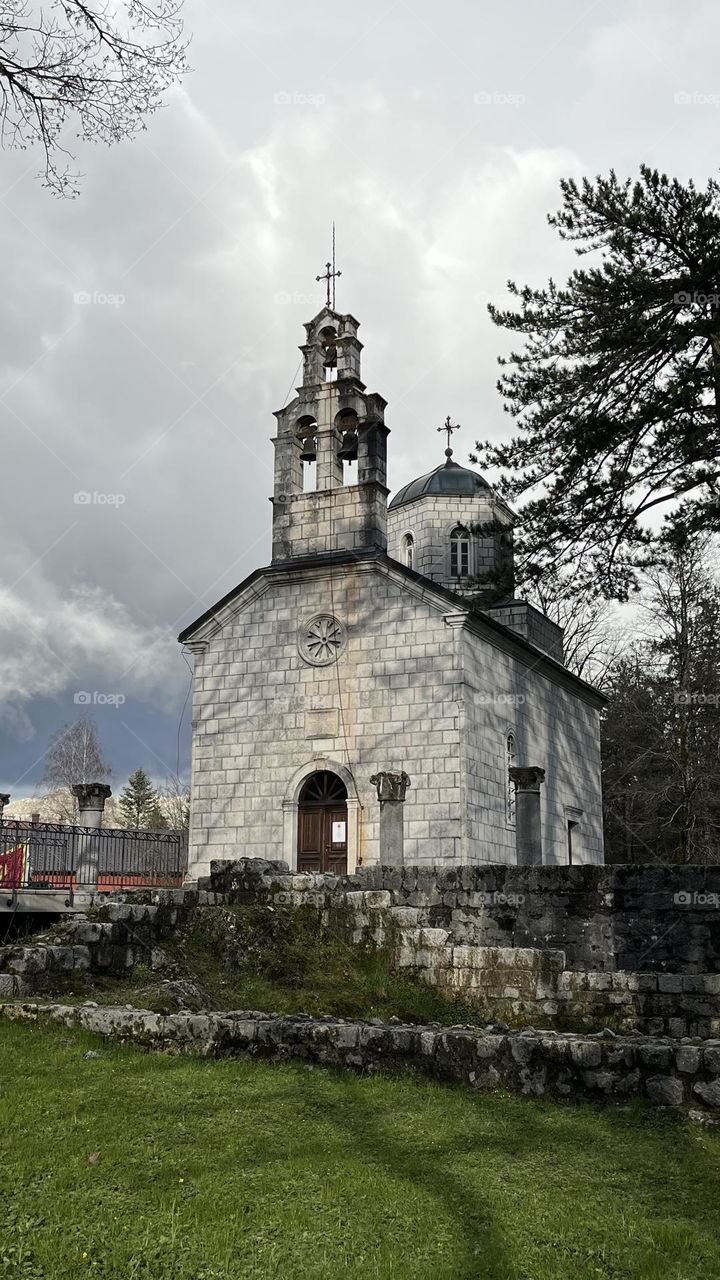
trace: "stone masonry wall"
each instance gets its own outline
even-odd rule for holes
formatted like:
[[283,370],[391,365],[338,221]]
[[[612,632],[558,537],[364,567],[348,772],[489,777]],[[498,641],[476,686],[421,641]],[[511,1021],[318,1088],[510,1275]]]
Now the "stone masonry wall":
[[521,947],[564,952],[567,968],[582,971],[622,971],[687,974],[720,973],[720,867],[628,865],[561,867],[486,866],[433,868],[405,866],[397,868],[361,867],[353,876],[287,877],[287,865],[250,859],[216,864],[207,886],[243,901],[252,901],[282,889],[323,903],[341,900],[351,892],[386,891],[392,910],[405,909],[404,923],[409,927],[446,928],[455,943],[497,947]]
[[515,827],[507,820],[507,737],[512,731],[515,741],[517,764],[541,766],[547,772],[541,788],[542,847],[544,864],[567,864],[567,824],[570,811],[578,823],[574,837],[574,860],[583,863],[603,862],[602,810],[599,711],[571,690],[549,680],[532,659],[522,663],[511,653],[481,642],[466,630],[456,630],[465,722],[463,771],[468,821],[468,848],[502,848],[508,863],[516,862]]
[[[294,857],[296,852],[285,849],[285,804],[292,803],[295,775],[325,766],[320,761],[349,762],[362,807],[359,856],[365,861],[378,861],[379,807],[370,777],[381,769],[408,770],[413,783],[405,808],[408,855],[421,862],[427,848],[452,861],[459,860],[461,830],[460,749],[451,637],[440,612],[365,562],[328,568],[273,573],[268,591],[251,601],[216,633],[196,659],[193,702],[193,788],[190,845],[190,875],[208,875],[211,858],[241,856]],[[336,615],[348,636],[337,665],[309,666],[298,653],[298,633],[303,621],[323,612]],[[339,708],[338,680],[342,686],[342,717]]]
[[578,1027],[606,1025],[654,1034],[720,1036],[720,868],[609,867],[605,868],[456,868],[431,872],[416,868],[365,868],[351,877],[289,875],[283,865],[246,860],[234,865],[215,863],[211,883],[232,901],[303,905],[318,909],[326,926],[355,945],[366,939],[394,948],[396,962],[430,984],[452,991],[496,1018],[525,1018]]
[[258,1057],[307,1062],[364,1073],[385,1069],[411,1072],[463,1084],[480,1091],[502,1086],[525,1095],[621,1100],[638,1095],[660,1106],[679,1107],[690,1103],[706,1116],[720,1107],[720,1042],[668,1041],[607,1033],[594,1037],[534,1031],[502,1033],[459,1027],[385,1025],[297,1015],[279,1017],[251,1011],[216,1014],[162,1014],[112,1007],[16,1004],[0,1006],[0,1017],[16,1022],[53,1024],[68,1028],[79,1028],[123,1041],[175,1053],[193,1052],[208,1057]]
[[149,960],[156,944],[190,916],[197,907],[217,904],[221,897],[213,892],[190,890],[147,890],[108,895],[98,894],[85,913],[66,916],[49,934],[0,948],[0,999],[15,999],[36,993],[56,990],[72,971],[97,973],[115,977],[127,975],[135,964]]
[[[452,610],[420,584],[401,577],[388,562],[371,560],[315,568],[294,566],[254,582],[197,650],[193,702],[193,786],[190,847],[190,876],[207,876],[212,859],[250,856],[296,860],[291,814],[301,783],[314,769],[335,768],[349,776],[349,794],[357,790],[357,808],[348,820],[358,825],[357,856],[364,865],[379,862],[379,807],[370,777],[381,770],[409,773],[412,783],[404,808],[406,862],[483,863],[515,860],[515,833],[506,820],[506,733],[513,728],[518,740],[518,763],[538,763],[549,770],[542,802],[549,859],[563,861],[566,804],[583,810],[579,861],[602,861],[597,711],[576,690],[538,669],[538,661],[509,636],[479,636],[451,622]],[[323,612],[338,617],[347,639],[335,665],[315,666],[303,660],[297,646],[302,624]]]
[[468,496],[433,494],[424,496],[400,507],[388,509],[388,551],[395,558],[404,564],[403,539],[408,533],[414,540],[414,569],[451,590],[461,589],[467,582],[452,576],[450,570],[450,534],[458,525],[470,529],[499,519],[507,522],[506,545],[501,544],[500,534],[496,532],[484,537],[472,535],[470,577],[494,574],[511,562],[512,528],[510,519],[488,489],[478,488],[477,494]]

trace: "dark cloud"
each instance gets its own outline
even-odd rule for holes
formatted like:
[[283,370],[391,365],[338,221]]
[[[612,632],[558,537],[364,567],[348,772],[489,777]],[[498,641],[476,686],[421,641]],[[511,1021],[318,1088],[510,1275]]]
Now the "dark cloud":
[[502,298],[507,277],[536,281],[568,273],[573,258],[544,222],[562,176],[615,168],[631,173],[642,160],[702,181],[713,168],[718,118],[714,63],[720,19],[707,3],[686,14],[671,4],[610,6],[473,4],[371,3],[362,7],[208,4],[188,3],[195,71],[135,144],[80,154],[86,177],[79,201],[58,203],[35,182],[36,156],[3,155],[4,305],[0,312],[3,473],[0,560],[0,771],[3,788],[27,793],[39,774],[47,733],[73,714],[77,691],[123,694],[124,709],[94,704],[119,775],[137,762],[160,774],[174,767],[175,739],[188,676],[174,634],[269,555],[273,415],[293,386],[303,325],[322,300],[314,278],[326,258],[331,218],[337,220],[342,276],[337,302],[362,320],[366,382],[389,399],[390,481],[395,487],[442,457],[435,428],[449,412],[463,425],[455,449],[465,456],[478,436],[507,431],[494,385],[500,340],[486,316],[486,302]]

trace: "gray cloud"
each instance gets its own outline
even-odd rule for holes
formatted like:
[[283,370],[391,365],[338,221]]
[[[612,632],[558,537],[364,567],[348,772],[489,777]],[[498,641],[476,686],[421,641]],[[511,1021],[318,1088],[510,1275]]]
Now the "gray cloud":
[[[0,659],[2,730],[19,775],[31,764],[29,741],[49,724],[48,699],[62,719],[75,688],[112,688],[114,681],[148,712],[141,735],[164,759],[169,750],[154,740],[152,708],[162,709],[165,736],[185,697],[187,674],[173,637],[180,628],[269,556],[272,414],[292,387],[303,323],[316,311],[332,217],[337,221],[342,275],[337,302],[362,320],[365,381],[389,399],[391,484],[397,486],[442,458],[436,428],[448,412],[463,425],[456,452],[465,457],[478,436],[508,431],[494,386],[501,339],[486,317],[486,301],[502,300],[508,276],[537,283],[570,270],[573,255],[545,225],[561,176],[608,169],[632,172],[642,160],[702,181],[713,168],[719,111],[703,99],[719,89],[714,67],[720,18],[708,3],[682,13],[671,3],[551,7],[490,4],[372,3],[358,8],[264,6],[188,3],[195,71],[136,143],[79,155],[86,178],[80,200],[59,204],[34,181],[36,157],[3,155],[4,306],[0,315],[0,386],[3,439]],[[678,104],[681,90],[698,99]]]

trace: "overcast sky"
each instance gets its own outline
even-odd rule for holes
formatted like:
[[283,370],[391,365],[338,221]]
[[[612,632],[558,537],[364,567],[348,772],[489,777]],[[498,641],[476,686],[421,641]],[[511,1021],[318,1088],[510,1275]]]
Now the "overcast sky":
[[[634,174],[642,161],[702,182],[717,171],[720,124],[720,10],[710,0],[594,3],[518,0],[367,0],[361,5],[275,0],[186,0],[193,71],[139,141],[78,153],[85,180],[77,201],[57,201],[34,179],[41,157],[28,153],[0,155],[3,248],[0,598],[0,790],[28,796],[42,772],[48,734],[78,713],[77,694],[88,692],[118,787],[139,764],[158,779],[175,769],[179,723],[190,675],[175,639],[180,629],[270,557],[273,417],[296,382],[302,327],[324,300],[315,279],[328,255],[331,219],[338,227],[338,306],[361,320],[366,384],[387,398],[392,489],[442,461],[443,439],[434,431],[448,413],[462,424],[455,455],[463,462],[476,439],[509,430],[495,386],[501,340],[484,311],[488,299],[503,300],[507,278],[539,285],[572,269],[572,251],[545,225],[563,175]],[[181,769],[188,767],[188,710],[180,736]]]

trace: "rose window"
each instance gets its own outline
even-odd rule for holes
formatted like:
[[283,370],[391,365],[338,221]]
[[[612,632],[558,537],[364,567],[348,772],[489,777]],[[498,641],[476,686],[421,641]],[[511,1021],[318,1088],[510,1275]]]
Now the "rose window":
[[301,630],[299,641],[300,652],[304,659],[314,665],[326,665],[337,659],[344,645],[344,633],[342,625],[336,618],[329,614],[319,614],[308,622]]

